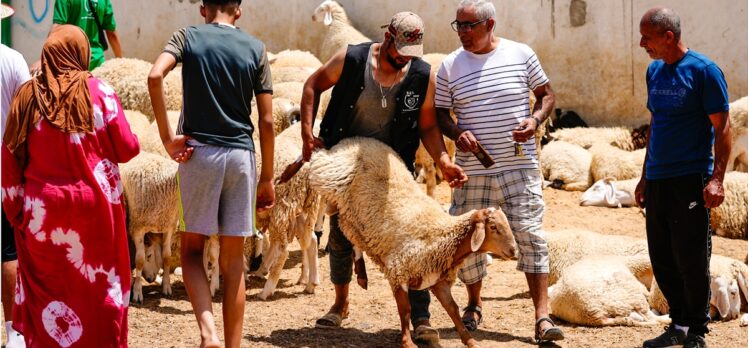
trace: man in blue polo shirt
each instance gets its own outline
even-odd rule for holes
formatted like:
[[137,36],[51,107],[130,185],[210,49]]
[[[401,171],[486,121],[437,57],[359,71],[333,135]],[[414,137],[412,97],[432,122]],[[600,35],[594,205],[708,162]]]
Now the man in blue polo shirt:
[[722,72],[716,64],[703,55],[687,48],[681,40],[680,19],[672,9],[654,8],[646,12],[640,21],[641,45],[653,60],[646,73],[648,93],[647,106],[652,115],[647,155],[641,179],[636,189],[636,198],[639,205],[647,209],[646,223],[649,252],[655,278],[669,304],[672,323],[662,335],[644,342],[644,348],[679,346],[690,347],[706,347],[704,336],[708,331],[710,290],[709,265],[711,246],[709,210],[720,205],[724,199],[723,180],[731,142],[727,85]]

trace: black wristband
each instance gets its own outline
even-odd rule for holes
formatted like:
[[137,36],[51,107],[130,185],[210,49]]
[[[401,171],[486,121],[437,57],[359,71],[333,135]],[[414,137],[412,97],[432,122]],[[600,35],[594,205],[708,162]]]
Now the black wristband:
[[536,127],[539,127],[542,122],[541,121],[539,118],[533,115],[533,116],[530,117],[536,121]]

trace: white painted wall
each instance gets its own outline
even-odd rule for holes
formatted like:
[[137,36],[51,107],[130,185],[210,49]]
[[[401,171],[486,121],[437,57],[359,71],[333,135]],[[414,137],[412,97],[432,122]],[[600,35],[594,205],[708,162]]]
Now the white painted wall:
[[[497,7],[497,35],[528,44],[535,49],[558,94],[557,106],[576,110],[592,125],[637,125],[647,122],[645,72],[650,59],[639,46],[638,24],[641,16],[650,6],[661,5],[672,7],[681,15],[684,40],[690,48],[710,56],[726,74],[732,100],[748,94],[748,0],[586,0],[586,22],[583,26],[571,27],[569,8],[572,0],[493,0]],[[112,0],[125,55],[153,61],[165,43],[175,29],[202,21],[198,11],[199,0]],[[322,0],[244,0],[244,14],[237,25],[266,42],[269,49],[275,52],[288,48],[309,50],[316,53],[325,31],[322,25],[311,21],[312,12]],[[408,10],[417,13],[425,20],[425,52],[449,52],[458,47],[459,40],[448,24],[454,19],[457,0],[340,0],[352,21],[365,35],[378,40],[384,35],[380,25],[387,23],[393,13]],[[23,53],[29,62],[39,55],[41,45],[51,25],[53,0],[12,0],[17,13],[12,19],[14,47]]]

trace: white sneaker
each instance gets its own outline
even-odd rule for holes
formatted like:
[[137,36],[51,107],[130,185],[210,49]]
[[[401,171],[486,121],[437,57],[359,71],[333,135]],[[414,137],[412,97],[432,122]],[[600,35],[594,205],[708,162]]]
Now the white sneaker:
[[24,337],[18,332],[11,327],[11,321],[6,322],[6,332],[8,337],[7,342],[5,346],[7,348],[22,348],[26,347]]

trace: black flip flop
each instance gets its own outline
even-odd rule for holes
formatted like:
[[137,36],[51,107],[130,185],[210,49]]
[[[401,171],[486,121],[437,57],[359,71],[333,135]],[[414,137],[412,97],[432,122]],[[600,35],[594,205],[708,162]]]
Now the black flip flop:
[[[555,324],[550,318],[546,317],[542,317],[536,321],[535,328],[535,339],[538,344],[545,342],[552,341],[558,341],[564,339],[564,335],[561,329],[555,326]],[[549,323],[553,326],[541,331],[540,324],[545,321]]]

